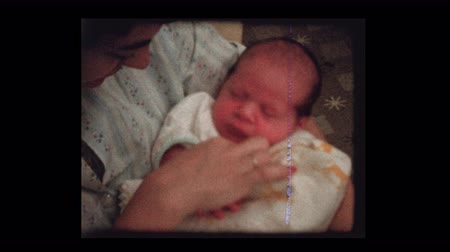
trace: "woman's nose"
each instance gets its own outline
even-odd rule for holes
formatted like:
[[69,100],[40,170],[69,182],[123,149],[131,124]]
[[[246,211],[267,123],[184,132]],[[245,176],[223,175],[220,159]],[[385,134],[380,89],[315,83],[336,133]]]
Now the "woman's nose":
[[137,51],[136,51],[135,55],[127,59],[123,62],[123,65],[133,68],[141,69],[145,69],[149,64],[150,63],[150,59],[149,46],[148,45],[146,46],[141,48]]

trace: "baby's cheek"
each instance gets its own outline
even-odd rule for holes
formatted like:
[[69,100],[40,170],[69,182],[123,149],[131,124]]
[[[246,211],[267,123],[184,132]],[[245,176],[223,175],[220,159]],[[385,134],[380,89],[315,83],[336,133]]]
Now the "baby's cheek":
[[288,130],[286,126],[282,127],[272,127],[267,129],[259,134],[260,135],[266,137],[270,144],[271,145],[276,143],[284,139],[288,136]]
[[231,118],[233,109],[234,109],[233,104],[228,102],[219,102],[221,103],[217,103],[213,106],[213,110],[212,113],[215,126],[220,128],[225,122]]
[[230,112],[233,108],[233,104],[227,100],[221,99],[216,102],[213,107],[213,114],[215,114],[218,116],[222,117],[230,113]]

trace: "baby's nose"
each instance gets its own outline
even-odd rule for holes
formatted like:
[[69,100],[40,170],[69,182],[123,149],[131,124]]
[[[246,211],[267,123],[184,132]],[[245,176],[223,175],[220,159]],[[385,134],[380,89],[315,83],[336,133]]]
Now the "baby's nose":
[[254,123],[256,119],[256,115],[258,107],[256,103],[252,102],[246,102],[236,111],[239,119],[252,123]]

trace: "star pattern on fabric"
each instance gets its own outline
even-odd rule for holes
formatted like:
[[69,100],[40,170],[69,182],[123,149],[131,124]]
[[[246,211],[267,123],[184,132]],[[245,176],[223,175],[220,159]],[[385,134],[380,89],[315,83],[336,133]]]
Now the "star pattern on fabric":
[[331,110],[334,108],[339,111],[341,108],[345,108],[345,105],[346,101],[339,96],[336,98],[333,97],[335,96],[330,96],[330,98],[326,99],[325,102],[324,106],[328,107],[329,110]]
[[311,44],[311,39],[310,37],[306,35],[302,36],[301,35],[297,35],[295,38],[295,40],[304,45]]

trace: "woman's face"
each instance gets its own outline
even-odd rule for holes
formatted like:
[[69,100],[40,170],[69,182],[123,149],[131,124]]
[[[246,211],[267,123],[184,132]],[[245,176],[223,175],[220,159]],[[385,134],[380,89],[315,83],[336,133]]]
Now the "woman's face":
[[111,38],[109,43],[97,48],[82,51],[82,60],[81,79],[82,87],[86,87],[93,88],[101,85],[106,78],[116,73],[123,65],[134,68],[143,69],[147,67],[150,59],[149,50],[149,44],[152,38],[159,30],[162,25],[160,24],[141,24],[134,27],[127,36]]

